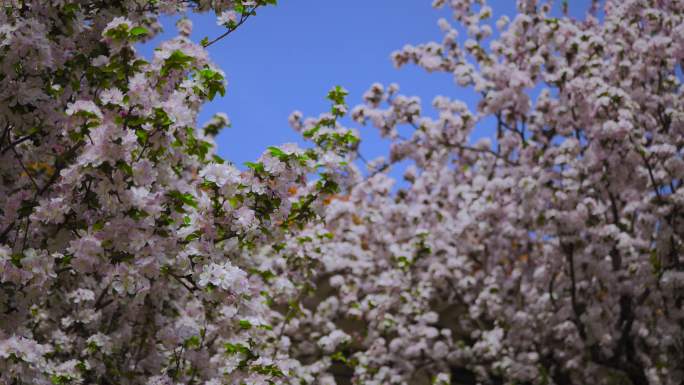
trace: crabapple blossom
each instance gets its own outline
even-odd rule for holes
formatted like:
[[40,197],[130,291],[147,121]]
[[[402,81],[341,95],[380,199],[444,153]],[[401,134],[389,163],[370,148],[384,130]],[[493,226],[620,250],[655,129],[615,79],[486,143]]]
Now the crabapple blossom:
[[[306,150],[291,144],[270,147],[243,171],[215,154],[213,138],[231,121],[220,113],[198,129],[197,114],[203,103],[225,92],[224,73],[211,62],[206,49],[239,27],[260,8],[275,1],[125,1],[111,2],[11,1],[0,15],[0,131],[0,213],[0,382],[11,384],[477,384],[680,384],[684,379],[684,263],[681,256],[684,227],[684,110],[681,77],[684,54],[684,4],[676,0],[596,0],[584,19],[553,15],[551,2],[518,0],[518,13],[492,20],[494,12],[483,0],[434,0],[434,7],[450,7],[454,21],[439,20],[443,41],[407,46],[391,55],[396,67],[414,63],[429,72],[451,72],[455,83],[482,96],[475,107],[443,95],[432,100],[436,114],[425,113],[419,98],[400,94],[398,85],[373,84],[349,115],[357,124],[372,125],[391,142],[387,156],[367,162],[367,176],[353,162],[359,152],[359,135],[339,122],[347,113],[344,88],[329,92],[330,111],[310,119],[295,111],[288,121],[312,146]],[[149,63],[136,54],[135,44],[160,32],[160,14],[213,10],[227,32],[197,45],[189,39],[193,23],[181,18],[178,37],[162,43]],[[473,131],[492,121],[497,135],[469,143]],[[387,173],[396,163],[409,161],[400,185]]]
[[[290,371],[305,384],[595,384],[672,385],[684,382],[684,262],[682,258],[684,229],[684,100],[681,83],[684,58],[684,4],[679,1],[610,0],[594,2],[584,20],[553,14],[551,1],[518,0],[518,14],[491,21],[492,11],[483,0],[435,0],[434,7],[450,7],[454,21],[468,32],[462,39],[449,21],[439,21],[444,40],[405,47],[391,55],[397,67],[415,63],[429,72],[453,73],[455,83],[481,95],[474,108],[447,96],[434,97],[435,115],[422,112],[420,100],[375,83],[364,95],[364,104],[350,110],[357,123],[372,125],[391,141],[389,156],[368,163],[368,176],[351,169],[352,186],[324,202],[324,223],[309,223],[302,233],[261,254],[263,268],[282,276],[289,276],[299,293],[294,298],[271,287],[275,304],[290,310],[276,314],[281,346],[275,356],[294,360]],[[409,161],[404,183],[397,187],[387,171],[400,161]],[[493,121],[496,137],[469,142],[473,131]],[[289,122],[305,135],[316,126],[295,112]],[[346,336],[339,345],[333,336]]]
[[[346,129],[336,133],[340,140],[326,140],[301,150],[290,144],[271,148],[244,172],[215,154],[213,137],[230,122],[225,114],[218,114],[200,129],[196,118],[203,103],[226,91],[224,73],[210,61],[206,47],[220,40],[273,0],[245,1],[21,1],[4,2],[0,16],[0,195],[0,384],[233,384],[286,382],[291,360],[275,356],[277,330],[267,322],[277,310],[269,307],[269,295],[254,255],[299,233],[308,221],[318,221],[325,202],[344,185],[356,137]],[[178,21],[179,36],[160,44],[149,62],[136,52],[136,44],[152,39],[161,29],[159,19],[162,14],[210,11],[238,18],[221,37],[196,43],[189,39],[192,24],[188,18]],[[343,90],[330,92],[334,109],[341,109]],[[279,281],[278,291],[293,294],[290,280]],[[319,125],[326,130],[336,126],[335,116]]]

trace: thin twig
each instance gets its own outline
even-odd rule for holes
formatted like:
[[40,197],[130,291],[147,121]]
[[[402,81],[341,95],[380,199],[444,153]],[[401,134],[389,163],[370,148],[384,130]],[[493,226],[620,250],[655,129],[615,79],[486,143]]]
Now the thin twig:
[[41,190],[40,189],[37,183],[29,171],[25,166],[22,159],[21,155],[18,153],[14,147],[11,147],[11,149],[15,155],[15,157],[22,168],[27,175],[30,179],[37,191]]
[[203,44],[203,47],[206,48],[220,40],[224,38],[234,31],[239,27],[246,22],[246,21],[253,13],[258,7],[258,5],[257,5],[246,13],[242,15],[240,20],[234,27],[230,28],[224,33],[216,38],[210,41]]

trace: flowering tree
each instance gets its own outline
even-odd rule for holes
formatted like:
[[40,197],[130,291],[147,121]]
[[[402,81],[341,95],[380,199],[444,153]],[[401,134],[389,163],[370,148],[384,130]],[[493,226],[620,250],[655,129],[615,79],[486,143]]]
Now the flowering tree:
[[[205,48],[238,27],[259,8],[274,0],[240,1],[35,1],[13,0],[4,3],[0,15],[0,158],[0,384],[164,384],[273,383],[284,376],[279,364],[268,357],[276,333],[265,319],[271,313],[253,252],[298,233],[305,223],[317,217],[327,196],[336,192],[345,175],[344,164],[357,140],[350,132],[335,129],[335,114],[321,121],[316,146],[305,151],[292,144],[271,148],[244,173],[214,154],[212,137],[229,122],[221,113],[200,130],[196,129],[197,112],[204,102],[225,91],[224,74],[210,62]],[[227,33],[197,45],[188,39],[192,24],[185,18],[178,23],[179,36],[158,46],[151,63],[137,55],[134,44],[152,38],[160,29],[160,14],[189,11],[215,10]],[[332,90],[330,99],[339,104],[340,90]],[[315,182],[306,180],[311,173],[320,174]],[[246,345],[230,344],[234,340],[247,341]],[[234,361],[236,351],[244,358]]]
[[[350,115],[360,124],[371,124],[392,141],[389,159],[370,162],[368,177],[353,167],[358,138],[337,120],[347,114],[343,88],[330,91],[331,111],[314,119],[292,114],[291,125],[313,144],[307,151],[292,145],[270,148],[243,173],[214,154],[212,139],[229,120],[221,114],[197,130],[197,113],[203,102],[225,91],[223,73],[210,62],[205,48],[240,26],[256,9],[274,1],[11,1],[0,12],[0,177],[0,382],[10,384],[478,384],[680,384],[684,379],[684,262],[680,258],[684,228],[684,102],[680,80],[684,55],[684,5],[680,1],[614,0],[596,2],[585,20],[552,17],[549,4],[533,0],[518,1],[518,15],[495,22],[500,33],[493,38],[492,11],[483,1],[436,0],[435,7],[449,6],[469,37],[463,43],[451,23],[440,19],[444,40],[405,48],[392,55],[398,67],[412,62],[431,72],[453,72],[457,83],[482,95],[475,112],[462,102],[438,95],[433,101],[438,117],[423,115],[419,99],[398,94],[398,86],[373,85]],[[190,21],[179,21],[179,37],[161,44],[150,63],[137,56],[134,45],[158,33],[160,13],[215,10],[227,33],[197,44],[189,40]],[[469,144],[471,131],[493,119],[498,137]],[[397,192],[387,170],[403,159],[412,161]],[[400,135],[406,125],[413,133]]]
[[[281,335],[279,355],[296,360],[295,373],[306,384],[681,384],[684,379],[684,262],[682,258],[684,227],[684,103],[681,80],[684,51],[684,2],[629,0],[596,2],[585,20],[551,16],[551,5],[537,0],[518,1],[518,15],[496,21],[499,34],[493,38],[492,9],[482,1],[436,0],[435,7],[449,6],[469,37],[459,41],[457,28],[442,19],[443,41],[405,47],[392,55],[396,66],[414,63],[430,72],[453,72],[455,82],[482,95],[474,112],[464,103],[440,95],[433,100],[438,117],[423,115],[419,99],[400,95],[396,86],[373,85],[365,96],[365,104],[350,111],[356,122],[374,125],[392,143],[389,159],[370,163],[370,177],[358,177],[352,188],[330,199],[323,224],[315,224],[271,254],[276,274],[286,274],[289,260],[306,260],[310,278],[288,295],[289,310],[276,325]],[[393,180],[385,172],[393,163],[410,159],[404,186],[392,193]],[[496,122],[496,142],[484,139],[469,145],[468,136],[487,120]],[[307,136],[317,130],[317,125],[293,114],[292,123]],[[400,134],[405,126],[412,127],[410,136]],[[271,293],[285,286],[276,280]]]

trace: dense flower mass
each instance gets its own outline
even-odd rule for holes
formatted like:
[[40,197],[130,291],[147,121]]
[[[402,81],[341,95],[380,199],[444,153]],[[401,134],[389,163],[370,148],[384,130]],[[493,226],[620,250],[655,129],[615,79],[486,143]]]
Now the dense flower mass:
[[[205,101],[225,92],[224,74],[207,57],[208,39],[199,45],[188,39],[192,26],[187,18],[178,22],[179,36],[158,46],[150,63],[136,53],[135,45],[161,31],[158,19],[163,13],[212,10],[222,15],[235,14],[240,24],[259,8],[275,1],[124,1],[13,1],[3,4],[0,14],[0,137],[0,214],[0,384],[131,384],[272,383],[283,376],[278,362],[268,358],[276,332],[265,322],[271,311],[253,254],[294,234],[322,212],[323,203],[346,179],[345,163],[357,138],[330,118],[320,126],[343,139],[305,150],[289,145],[271,148],[244,172],[214,154],[213,138],[229,121],[225,114],[218,114],[200,130],[196,128],[198,110]],[[330,97],[338,104],[342,90],[333,90]],[[242,359],[230,352],[250,353]],[[226,26],[229,34],[238,24]],[[307,177],[317,173],[317,181]]]
[[[460,27],[440,19],[443,41],[405,47],[391,55],[397,67],[413,63],[429,71],[453,73],[455,82],[482,95],[474,111],[458,100],[438,95],[432,102],[438,116],[423,114],[419,99],[399,94],[397,85],[373,85],[365,95],[365,104],[350,111],[357,122],[374,126],[392,142],[388,160],[371,163],[370,177],[359,178],[348,191],[329,200],[324,223],[309,227],[306,235],[293,239],[275,254],[279,259],[300,256],[316,263],[283,325],[283,342],[301,367],[297,373],[306,384],[680,384],[684,379],[684,267],[682,237],[684,233],[684,101],[681,82],[684,59],[684,3],[677,1],[597,1],[583,21],[552,13],[551,4],[532,0],[518,1],[519,14],[490,22],[493,12],[483,1],[434,1],[435,7],[449,6]],[[386,172],[393,163],[409,160],[410,165],[399,188]],[[477,127],[493,123],[497,137],[470,144],[468,139]],[[305,132],[296,114],[290,121]]]
[[[550,2],[518,0],[518,14],[492,21],[494,11],[481,0],[435,0],[434,7],[450,7],[454,21],[439,20],[443,41],[405,47],[391,56],[397,66],[415,64],[430,72],[452,72],[455,83],[482,96],[475,108],[443,95],[433,99],[434,116],[423,112],[420,99],[399,94],[399,86],[374,84],[349,114],[357,124],[373,125],[391,142],[389,157],[369,162],[366,177],[355,165],[358,136],[337,121],[347,115],[344,88],[330,91],[331,111],[312,119],[293,112],[289,123],[312,144],[307,150],[292,144],[271,147],[244,172],[215,154],[213,137],[231,121],[221,113],[200,127],[196,118],[203,103],[225,92],[224,73],[210,61],[206,49],[274,0],[190,1],[8,1],[0,13],[0,384],[370,384],[592,384],[675,385],[684,382],[684,187],[684,101],[681,81],[684,59],[684,3],[676,0],[596,0],[584,20],[554,13]],[[193,23],[181,18],[177,37],[160,45],[149,63],[136,53],[135,45],[159,33],[161,14],[211,11],[226,29],[225,35],[196,44],[189,39]],[[469,142],[474,129],[493,123],[497,137]],[[387,174],[396,162],[409,162],[401,186]]]

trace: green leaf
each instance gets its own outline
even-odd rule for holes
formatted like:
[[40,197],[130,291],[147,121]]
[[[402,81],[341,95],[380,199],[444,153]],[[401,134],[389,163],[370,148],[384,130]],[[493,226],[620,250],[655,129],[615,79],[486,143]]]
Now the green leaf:
[[268,149],[271,155],[277,158],[283,160],[281,159],[287,158],[288,154],[283,151],[283,150],[279,148],[274,146],[269,146]]
[[248,347],[242,344],[238,343],[235,344],[231,343],[225,343],[224,346],[226,354],[233,355],[239,353],[243,354],[244,355],[249,359],[250,358],[254,358],[255,356]]
[[250,269],[250,273],[259,275],[264,281],[268,282],[268,281],[277,276],[270,270],[266,270]]
[[218,155],[214,154],[213,156],[212,154],[212,160],[216,163],[220,164],[224,164],[225,162],[225,160]]
[[146,217],[150,214],[143,210],[136,208],[131,208],[127,213],[128,216],[133,219],[137,221]]
[[412,261],[410,260],[405,256],[400,256],[396,258],[397,264],[401,269],[405,270],[409,268],[412,264]]
[[266,172],[263,164],[261,163],[249,162],[245,162],[244,165],[249,168],[253,170],[258,173]]
[[75,18],[76,13],[79,9],[79,4],[66,4],[63,9],[62,9],[65,14],[71,18]]
[[123,161],[124,160],[120,160],[116,162],[116,167],[128,176],[132,176],[133,174],[133,167],[129,164]]
[[51,383],[54,385],[65,385],[70,383],[72,379],[70,376],[66,375],[61,375],[53,374],[50,378]]
[[27,217],[33,213],[33,208],[39,205],[38,204],[37,202],[33,200],[23,200],[21,203],[19,210],[18,209],[19,218],[23,218]]
[[202,232],[199,230],[196,231],[188,235],[185,239],[185,241],[189,242],[201,238]]
[[170,71],[175,69],[180,70],[187,68],[190,63],[194,61],[193,57],[186,54],[179,50],[175,50],[165,61],[161,69],[160,74],[165,77]]
[[149,32],[146,28],[139,26],[137,26],[130,30],[129,35],[132,37],[137,38],[148,34]]
[[185,340],[184,344],[186,348],[195,348],[195,349],[199,348],[201,344],[201,340],[199,336],[195,335],[196,336],[192,336]]
[[197,209],[198,206],[194,196],[190,193],[182,193],[178,191],[172,191],[168,193],[168,196],[177,201]]
[[126,40],[129,36],[129,26],[127,23],[123,23],[114,28],[110,29],[105,32],[103,36],[109,37],[115,40]]
[[273,364],[269,364],[271,365],[254,365],[252,368],[253,371],[259,374],[266,375],[270,375],[274,377],[283,377],[284,375],[280,369],[275,365]]
[[347,362],[347,359],[342,352],[338,351],[330,356],[331,360],[340,362],[345,363]]
[[24,257],[25,256],[21,253],[14,253],[16,254],[12,254],[10,261],[15,267],[20,268],[22,267],[21,261]]
[[327,98],[332,101],[336,104],[345,104],[345,98],[348,94],[347,90],[338,85],[334,89],[329,92]]
[[223,75],[219,72],[212,69],[208,67],[205,67],[197,72],[198,76],[200,79],[205,89],[208,91],[207,96],[209,100],[213,100],[216,94],[218,93],[222,96],[225,96],[225,86],[224,79]]
[[320,129],[320,127],[321,126],[317,125],[312,128],[308,130],[303,132],[303,136],[306,138],[310,138],[314,136]]
[[137,137],[140,144],[144,144],[147,142],[148,138],[148,132],[143,129],[136,129],[135,133]]

